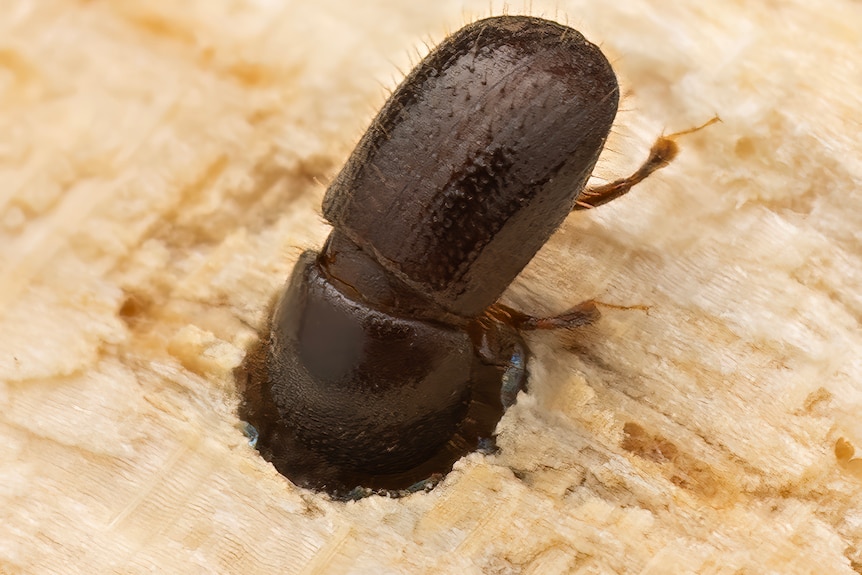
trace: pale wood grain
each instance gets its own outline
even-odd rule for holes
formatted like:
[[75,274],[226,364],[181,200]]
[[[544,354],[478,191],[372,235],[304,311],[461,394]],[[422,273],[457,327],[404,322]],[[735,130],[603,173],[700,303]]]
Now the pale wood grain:
[[434,491],[397,500],[374,497],[346,505],[294,487],[257,456],[240,433],[234,370],[265,324],[267,307],[302,249],[319,246],[328,231],[318,212],[324,187],[404,69],[447,31],[489,13],[488,3],[275,2],[11,0],[0,17],[0,573],[862,573],[862,432],[862,142],[859,136],[862,105],[862,4],[849,0],[720,5],[655,1],[530,3],[532,13],[568,22],[602,45],[619,72],[625,96],[611,143],[595,175],[609,180],[634,168],[656,135],[697,125],[717,113],[724,122],[683,139],[680,159],[629,196],[599,210],[573,215],[506,294],[506,302],[534,313],[557,312],[590,297],[613,304],[650,306],[648,310],[606,310],[598,324],[573,332],[532,337],[531,391],[501,421],[498,456],[469,455]]

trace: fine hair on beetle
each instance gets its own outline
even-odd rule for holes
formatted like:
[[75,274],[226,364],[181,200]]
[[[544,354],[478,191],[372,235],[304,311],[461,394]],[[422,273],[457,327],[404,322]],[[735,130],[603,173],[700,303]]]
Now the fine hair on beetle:
[[672,160],[676,153],[675,135],[658,138],[645,162],[630,176],[587,189],[587,184],[617,114],[619,90],[615,74],[603,53],[575,30],[552,21],[526,16],[500,16],[479,20],[450,35],[419,62],[392,93],[324,195],[321,211],[333,229],[320,251],[304,251],[278,297],[259,347],[246,358],[247,382],[239,415],[253,427],[259,452],[296,485],[324,491],[337,498],[352,498],[375,492],[399,495],[432,487],[460,457],[472,451],[494,452],[495,425],[527,385],[528,346],[523,335],[533,330],[575,328],[598,320],[596,304],[589,300],[553,317],[536,317],[499,303],[499,297],[571,212],[594,208],[617,198]]

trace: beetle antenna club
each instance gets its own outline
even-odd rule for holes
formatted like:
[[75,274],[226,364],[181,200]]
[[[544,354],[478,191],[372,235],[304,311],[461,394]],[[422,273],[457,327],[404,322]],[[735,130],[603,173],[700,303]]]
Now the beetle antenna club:
[[528,351],[522,332],[590,324],[599,315],[592,301],[559,316],[538,319],[496,302],[504,291],[572,210],[596,206],[618,197],[675,157],[674,135],[658,139],[647,162],[630,177],[582,193],[616,116],[620,88],[604,54],[575,30],[545,19],[522,16],[500,16],[475,22],[453,34],[423,59],[389,98],[324,196],[323,214],[333,228],[320,253],[308,250],[300,257],[274,309],[267,337],[256,360],[259,381],[250,383],[242,410],[258,432],[257,448],[279,471],[300,485],[325,490],[338,497],[350,497],[360,490],[423,490],[469,450],[492,449],[495,424],[525,385]]

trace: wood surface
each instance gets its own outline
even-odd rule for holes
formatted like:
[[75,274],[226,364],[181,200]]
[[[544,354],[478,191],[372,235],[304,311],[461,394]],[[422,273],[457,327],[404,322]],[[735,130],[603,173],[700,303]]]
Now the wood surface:
[[[862,3],[853,0],[765,2],[566,1],[510,5],[482,2],[6,0],[0,13],[0,573],[474,574],[637,573],[862,573],[862,457],[862,341]],[[329,231],[318,210],[323,191],[391,88],[431,45],[466,22],[503,11],[548,17],[570,24],[601,45],[618,71],[624,96],[611,141],[596,171],[596,183],[625,175],[641,162],[656,135],[693,127],[718,114],[723,122],[681,139],[679,159],[613,205],[572,215],[505,295],[504,302],[538,315],[562,311],[585,299],[646,309],[605,309],[599,323],[579,330],[532,335],[531,391],[500,422],[498,456],[470,455],[432,493],[341,503],[291,485],[249,447],[240,427],[235,370],[265,324],[267,308],[303,249],[319,246]]]

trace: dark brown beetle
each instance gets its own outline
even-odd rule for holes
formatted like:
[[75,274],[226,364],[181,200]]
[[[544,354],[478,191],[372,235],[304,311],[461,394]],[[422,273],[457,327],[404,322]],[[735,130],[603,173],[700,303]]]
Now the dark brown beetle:
[[260,451],[294,482],[344,496],[354,486],[376,489],[401,489],[450,468],[456,459],[493,435],[494,425],[524,384],[527,349],[519,333],[525,330],[583,325],[598,316],[590,302],[558,317],[534,318],[496,303],[503,292],[573,209],[593,207],[614,199],[673,158],[677,149],[669,138],[660,138],[648,160],[633,176],[595,189],[583,191],[608,135],[617,110],[619,90],[613,70],[602,52],[575,30],[547,20],[520,16],[503,16],[478,21],[451,35],[416,67],[389,99],[325,194],[322,212],[334,228],[321,253],[304,252],[274,311],[266,353],[264,382],[248,401],[246,417],[258,429]]

